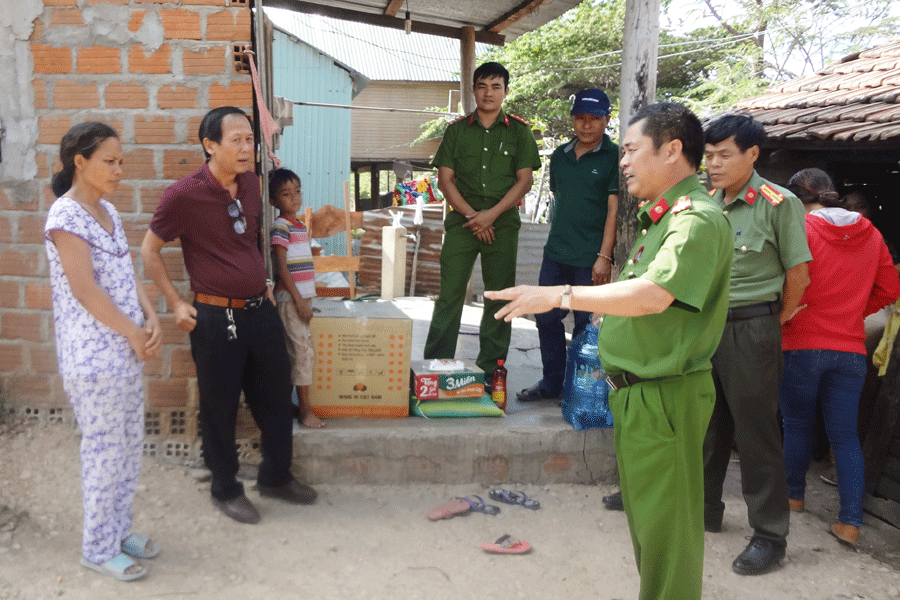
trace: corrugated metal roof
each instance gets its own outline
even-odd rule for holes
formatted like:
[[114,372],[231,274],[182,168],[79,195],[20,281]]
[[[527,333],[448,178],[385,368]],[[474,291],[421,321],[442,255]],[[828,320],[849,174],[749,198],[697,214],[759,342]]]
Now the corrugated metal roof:
[[[458,81],[460,66],[460,44],[458,40],[437,36],[415,33],[408,35],[399,30],[275,8],[265,8],[266,15],[271,19],[276,28],[296,38],[364,75],[371,80],[418,81]],[[476,56],[491,47],[486,44],[476,44]]]
[[761,96],[740,102],[734,107],[738,111],[748,113],[765,125],[770,141],[789,140],[793,142],[830,140],[843,142],[879,140],[883,142],[900,143],[900,77],[897,72],[900,67],[900,36],[889,39],[885,44],[847,57],[812,75],[774,86]]

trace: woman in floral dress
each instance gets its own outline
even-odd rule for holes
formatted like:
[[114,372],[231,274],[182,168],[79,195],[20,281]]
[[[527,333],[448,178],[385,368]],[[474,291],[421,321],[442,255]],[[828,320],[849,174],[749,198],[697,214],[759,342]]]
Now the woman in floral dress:
[[63,136],[60,149],[61,171],[54,176],[51,187],[58,197],[49,210],[44,232],[52,292],[58,364],[65,390],[82,433],[81,455],[84,510],[82,565],[120,580],[132,580],[144,576],[147,570],[132,558],[151,558],[159,552],[156,543],[131,531],[132,507],[140,467],[143,441],[143,391],[142,362],[156,356],[163,342],[158,318],[133,267],[127,240],[118,213],[103,197],[113,193],[123,175],[121,143],[114,129],[102,123],[88,122],[75,126]]

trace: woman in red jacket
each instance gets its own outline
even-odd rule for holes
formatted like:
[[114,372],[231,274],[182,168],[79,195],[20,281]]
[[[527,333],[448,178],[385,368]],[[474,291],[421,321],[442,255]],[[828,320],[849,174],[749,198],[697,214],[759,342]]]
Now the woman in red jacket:
[[895,301],[900,291],[900,281],[882,236],[867,218],[838,206],[838,196],[828,175],[819,169],[806,169],[794,174],[787,186],[805,204],[807,236],[813,259],[809,266],[810,282],[795,316],[783,325],[784,375],[780,390],[780,405],[784,421],[784,450],[791,510],[802,511],[806,476],[811,456],[817,398],[821,401],[827,435],[834,451],[840,500],[839,521],[830,530],[842,542],[855,546],[863,518],[864,464],[857,429],[858,405],[867,370],[864,340],[864,317]]

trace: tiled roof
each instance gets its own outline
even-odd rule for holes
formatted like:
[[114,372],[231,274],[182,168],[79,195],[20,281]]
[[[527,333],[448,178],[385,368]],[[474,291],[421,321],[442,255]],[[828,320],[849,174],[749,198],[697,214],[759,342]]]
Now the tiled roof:
[[867,141],[886,141],[900,143],[900,36],[890,39],[883,45],[849,56],[812,75],[792,80],[772,87],[763,95],[740,102],[735,107],[737,111],[748,113],[765,125],[770,140],[811,141],[830,140],[840,142]]

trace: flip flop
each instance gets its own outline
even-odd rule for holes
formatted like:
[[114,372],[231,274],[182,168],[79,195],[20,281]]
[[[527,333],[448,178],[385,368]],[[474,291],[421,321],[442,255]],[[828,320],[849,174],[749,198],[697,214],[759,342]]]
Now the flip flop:
[[[133,533],[121,542],[121,552],[135,558],[146,559],[153,558],[159,554],[159,549],[158,545],[147,537],[137,533]],[[149,543],[150,550],[146,551]]]
[[490,490],[489,497],[494,500],[514,505],[519,505],[532,510],[536,510],[540,508],[540,503],[535,500],[529,499],[524,492],[520,492],[504,490]]
[[529,552],[531,548],[530,542],[525,541],[521,541],[511,537],[508,533],[497,539],[495,543],[486,543],[480,544],[483,550],[490,553],[511,554],[523,554]]
[[[493,515],[500,513],[500,508],[498,506],[486,504],[480,496],[474,495],[470,499],[470,497],[459,498],[464,502],[468,503],[473,511]],[[473,498],[477,499],[477,501],[471,499]]]
[[79,560],[81,565],[102,574],[121,581],[131,581],[146,576],[147,570],[141,566],[141,570],[135,573],[126,574],[125,571],[137,563],[122,552],[113,558],[102,563],[94,563],[83,557]]
[[450,518],[459,515],[469,513],[472,509],[471,505],[458,497],[433,509],[427,513],[428,519],[433,521]]

